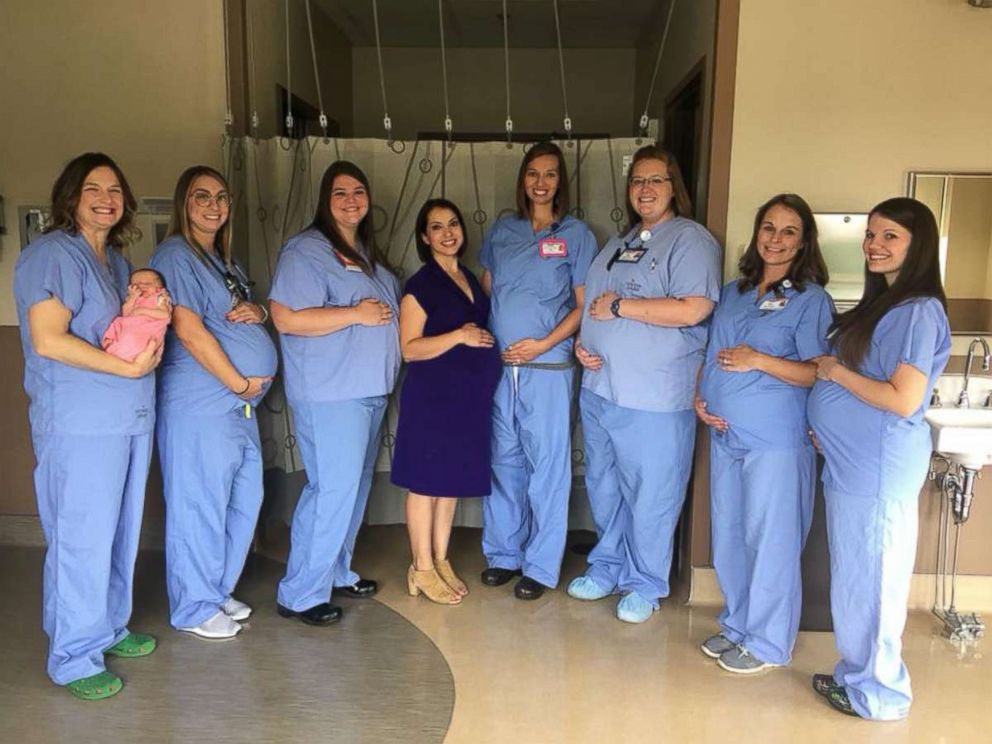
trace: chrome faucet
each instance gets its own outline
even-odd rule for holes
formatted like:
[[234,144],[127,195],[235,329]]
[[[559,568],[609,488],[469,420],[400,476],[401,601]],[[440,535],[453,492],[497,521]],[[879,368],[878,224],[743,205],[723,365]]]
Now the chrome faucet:
[[968,349],[965,366],[963,387],[957,401],[957,407],[962,407],[967,408],[970,404],[968,392],[972,364],[974,359],[976,347],[980,344],[983,349],[983,354],[982,371],[989,371],[992,360],[992,353],[988,344],[983,337],[976,337],[971,342]]

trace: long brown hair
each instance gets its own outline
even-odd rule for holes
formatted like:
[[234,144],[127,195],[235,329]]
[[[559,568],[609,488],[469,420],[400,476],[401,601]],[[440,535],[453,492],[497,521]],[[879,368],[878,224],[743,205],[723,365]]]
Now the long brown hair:
[[[390,268],[376,244],[373,226],[372,194],[369,180],[363,171],[355,164],[349,161],[339,160],[330,164],[323,175],[319,190],[317,211],[308,229],[316,229],[326,237],[336,251],[350,261],[361,267],[362,271],[371,277],[374,273],[376,265],[380,263]],[[360,182],[365,188],[369,203],[369,210],[359,224],[357,230],[357,237],[365,249],[367,256],[347,244],[338,228],[330,209],[330,200],[335,178],[342,175],[349,176]]]
[[751,240],[738,265],[740,277],[738,281],[738,290],[742,293],[760,284],[764,270],[764,262],[758,251],[757,242],[761,227],[769,210],[775,206],[782,206],[796,213],[800,218],[802,225],[802,241],[800,247],[791,264],[788,272],[776,286],[788,279],[798,291],[802,291],[805,283],[810,281],[824,288],[829,280],[829,273],[818,242],[818,230],[812,210],[806,201],[797,194],[783,193],[773,197],[763,204],[756,213]]
[[828,334],[837,356],[844,365],[855,369],[859,368],[867,353],[875,329],[882,318],[893,307],[912,298],[934,297],[946,308],[946,298],[940,277],[939,258],[939,232],[934,215],[925,204],[909,197],[898,197],[881,202],[870,211],[869,218],[878,215],[898,223],[912,234],[907,254],[894,282],[890,286],[883,274],[870,272],[865,261],[865,290],[857,306],[835,318]]
[[[692,203],[684,182],[682,174],[674,155],[669,151],[657,144],[644,145],[636,151],[629,167],[628,174],[632,174],[635,165],[642,160],[654,159],[662,161],[667,167],[673,191],[672,208],[676,215],[691,218],[692,214]],[[641,219],[630,200],[630,190],[628,185],[626,200],[626,205],[628,220],[628,231],[640,223]]]
[[214,168],[204,165],[197,165],[188,168],[181,174],[176,184],[167,236],[181,235],[201,260],[206,260],[205,250],[211,247],[229,267],[232,261],[231,254],[232,233],[231,220],[231,208],[229,208],[227,219],[215,235],[213,247],[200,245],[193,233],[188,214],[188,203],[194,182],[202,175],[216,179],[231,196],[229,186],[224,176]]
[[552,155],[556,157],[558,162],[558,182],[552,204],[553,215],[557,219],[563,219],[569,212],[570,204],[568,175],[564,156],[560,148],[551,141],[543,141],[533,145],[527,151],[521,163],[518,173],[516,191],[517,216],[521,218],[529,218],[531,211],[531,203],[526,193],[525,184],[526,174],[529,164],[539,157],[546,155]]
[[88,175],[98,167],[109,167],[114,172],[122,191],[124,212],[120,220],[110,229],[106,241],[108,245],[118,250],[140,239],[141,233],[135,223],[137,208],[137,201],[122,171],[113,159],[104,153],[90,152],[78,156],[70,161],[64,168],[53,185],[51,195],[50,219],[43,232],[49,233],[60,229],[75,236],[79,231],[76,216],[83,186]]

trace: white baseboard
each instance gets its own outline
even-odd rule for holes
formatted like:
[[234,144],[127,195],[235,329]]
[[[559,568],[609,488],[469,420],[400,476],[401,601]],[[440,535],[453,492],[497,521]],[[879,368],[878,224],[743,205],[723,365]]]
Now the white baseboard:
[[[956,597],[956,605],[961,611],[972,612],[992,612],[992,576],[968,575],[960,575],[957,580]],[[692,606],[722,606],[724,600],[713,567],[692,567],[691,572],[691,584],[688,604]],[[932,574],[914,574],[912,579],[909,603],[910,610],[930,610],[933,606],[936,577]]]

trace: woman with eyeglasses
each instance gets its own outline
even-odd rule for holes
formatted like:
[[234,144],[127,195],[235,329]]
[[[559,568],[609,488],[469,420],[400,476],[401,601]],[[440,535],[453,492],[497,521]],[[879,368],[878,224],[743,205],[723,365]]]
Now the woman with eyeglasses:
[[176,184],[169,235],[154,252],[150,265],[162,274],[176,304],[158,382],[157,437],[166,506],[166,576],[172,627],[209,640],[234,638],[253,609],[231,596],[243,569],[254,532],[263,494],[263,464],[255,409],[265,394],[278,366],[275,347],[263,324],[269,315],[263,305],[254,301],[245,271],[233,258],[229,187],[221,173],[205,165],[185,169]]
[[374,580],[360,577],[351,567],[355,542],[369,494],[388,397],[395,384],[401,362],[398,325],[399,283],[376,246],[371,209],[371,189],[365,172],[349,161],[335,161],[325,171],[319,188],[316,214],[310,226],[287,242],[280,253],[269,301],[283,352],[286,392],[294,421],[294,429],[307,477],[292,519],[290,551],[286,573],[278,588],[277,610],[281,616],[314,625],[327,625],[341,618],[342,610],[329,602],[333,590],[354,598],[372,597],[379,587]]
[[703,360],[707,336],[706,322],[720,297],[721,249],[704,227],[690,220],[691,203],[674,156],[655,144],[639,148],[633,158],[628,182],[627,207],[630,227],[626,234],[612,238],[594,260],[587,277],[585,306],[575,353],[584,368],[580,405],[586,456],[586,484],[599,540],[589,556],[587,572],[570,583],[568,593],[575,599],[597,600],[618,592],[622,595],[616,609],[617,619],[637,624],[646,621],[668,594],[674,532],[686,494],[696,430],[693,403],[696,376]]
[[823,288],[829,275],[819,248],[817,226],[810,206],[796,194],[780,194],[767,201],[756,213],[751,241],[738,263],[740,276],[725,286],[712,322],[709,345],[695,404],[696,415],[710,428],[710,482],[713,561],[726,604],[719,617],[721,631],[702,642],[700,650],[727,671],[745,675],[789,663],[798,631],[802,600],[801,553],[811,523],[816,475],[815,453],[807,435],[806,400],[815,380],[815,358],[827,353],[827,331],[833,319],[833,304]]
[[529,148],[517,174],[516,214],[501,218],[486,235],[479,260],[484,268],[482,285],[491,296],[491,326],[504,366],[493,404],[492,492],[484,503],[483,550],[488,566],[480,577],[486,586],[499,586],[520,575],[513,592],[518,599],[534,600],[558,584],[567,531],[568,506],[571,487],[571,409],[574,392],[574,362],[572,358],[572,338],[578,327],[587,270],[597,251],[596,238],[585,223],[569,214],[569,186],[563,153],[553,142],[540,142]]

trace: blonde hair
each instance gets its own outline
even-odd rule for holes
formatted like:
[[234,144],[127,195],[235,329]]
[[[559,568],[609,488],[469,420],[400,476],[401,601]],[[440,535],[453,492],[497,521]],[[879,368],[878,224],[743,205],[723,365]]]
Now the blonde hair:
[[[193,185],[197,178],[205,176],[213,178],[223,185],[224,190],[230,192],[226,178],[217,170],[209,166],[198,165],[187,168],[178,179],[174,194],[172,210],[167,236],[181,235],[201,260],[206,261],[206,246],[201,246],[194,236],[189,220],[187,207]],[[213,248],[228,267],[232,265],[231,248],[232,239],[231,216],[229,211],[228,218],[215,235]]]

